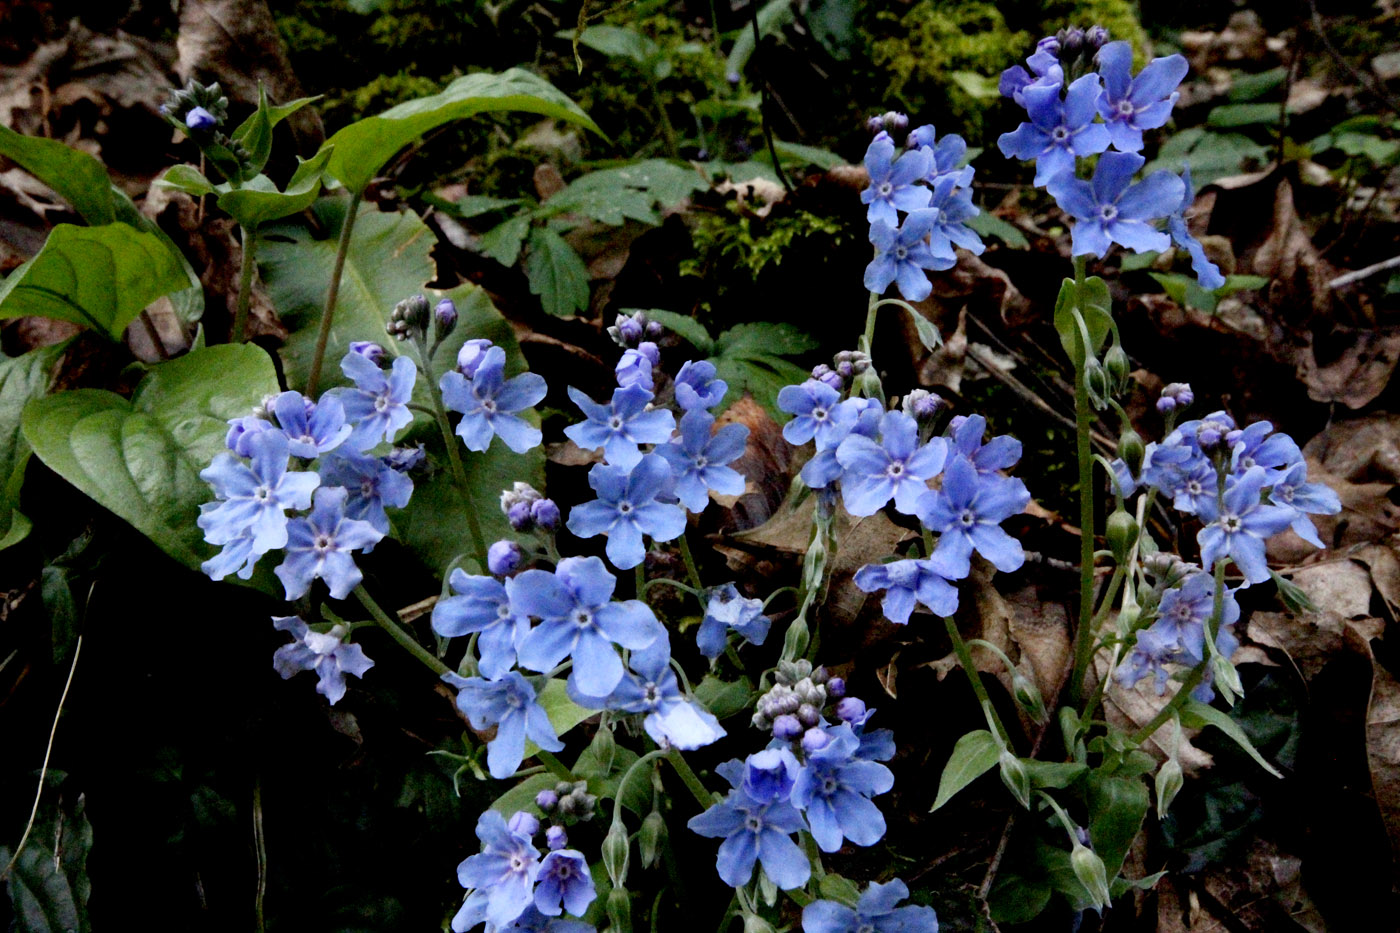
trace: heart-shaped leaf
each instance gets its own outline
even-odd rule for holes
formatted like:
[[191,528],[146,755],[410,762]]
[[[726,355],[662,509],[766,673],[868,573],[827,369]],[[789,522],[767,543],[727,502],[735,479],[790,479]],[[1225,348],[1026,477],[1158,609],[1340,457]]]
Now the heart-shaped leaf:
[[0,520],[1,550],[23,539],[22,529],[27,530],[29,522],[15,510],[26,464],[30,455],[30,447],[23,437],[20,428],[21,414],[26,403],[45,394],[49,387],[53,367],[67,347],[66,343],[32,350],[18,357],[0,357]]
[[299,213],[311,205],[319,194],[326,164],[333,154],[333,148],[325,147],[310,159],[302,161],[283,192],[265,175],[257,175],[240,188],[227,191],[219,196],[217,205],[250,231],[262,224]]

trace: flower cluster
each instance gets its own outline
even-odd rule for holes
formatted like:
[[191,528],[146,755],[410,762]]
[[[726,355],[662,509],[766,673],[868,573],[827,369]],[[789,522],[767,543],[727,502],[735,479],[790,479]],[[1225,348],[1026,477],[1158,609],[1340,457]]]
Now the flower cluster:
[[[1027,61],[1030,71],[1017,65],[1002,74],[1000,91],[1025,109],[1029,119],[998,139],[1003,155],[1036,163],[1034,185],[1046,188],[1062,209],[1076,221],[1072,233],[1072,254],[1104,257],[1113,243],[1137,252],[1166,250],[1174,241],[1188,253],[1202,288],[1213,289],[1225,284],[1218,268],[1208,260],[1199,241],[1189,232],[1184,215],[1194,198],[1188,170],[1181,176],[1158,170],[1136,184],[1132,181],[1143,164],[1144,130],[1161,128],[1169,119],[1188,68],[1185,58],[1178,54],[1155,59],[1134,76],[1132,72],[1132,47],[1128,41],[1108,42],[1100,29],[1092,39],[1083,33],[1069,43],[1064,36],[1043,38]],[[1099,156],[1090,181],[1077,176],[1078,159]],[[1159,232],[1153,222],[1166,219],[1167,233]],[[1098,70],[1078,74],[1091,64]]]
[[508,820],[495,810],[487,810],[477,819],[476,834],[481,843],[481,852],[464,860],[458,867],[459,882],[470,892],[451,923],[452,930],[462,933],[483,922],[496,931],[552,930],[558,933],[580,933],[593,927],[574,921],[553,921],[563,915],[582,916],[598,895],[584,854],[568,847],[567,830],[557,822],[543,831],[546,852],[543,856],[534,843],[542,828],[540,820],[528,812],[518,811]]
[[985,249],[980,238],[965,222],[980,212],[972,203],[970,187],[974,169],[963,165],[967,147],[963,138],[953,133],[938,137],[932,124],[910,130],[905,140],[905,150],[896,157],[896,145],[888,130],[907,127],[907,118],[892,120],[897,114],[888,114],[879,119],[879,128],[863,159],[871,183],[860,195],[867,208],[870,241],[875,246],[875,257],[865,270],[864,283],[869,292],[882,293],[894,282],[907,300],[922,300],[933,290],[924,270],[947,270],[956,265],[955,246],[979,255]]
[[[1152,622],[1137,631],[1135,644],[1114,673],[1115,679],[1129,689],[1151,674],[1159,695],[1164,692],[1169,674],[1165,666],[1170,663],[1190,669],[1202,663],[1207,656],[1205,634],[1214,610],[1215,588],[1213,576],[1193,565],[1182,562],[1169,562],[1153,595],[1159,598],[1154,617],[1152,608],[1143,615]],[[1214,654],[1228,659],[1240,645],[1232,629],[1241,614],[1233,590],[1224,589],[1221,595],[1221,615],[1214,629]],[[1204,679],[1195,689],[1194,698],[1208,703],[1213,697],[1213,668],[1207,668]]]
[[717,856],[717,871],[724,882],[737,888],[749,882],[756,861],[775,885],[786,890],[806,884],[811,872],[810,862],[790,836],[801,830],[809,831],[823,852],[835,852],[846,842],[870,847],[885,835],[885,819],[871,799],[893,787],[893,775],[881,762],[893,756],[894,744],[887,730],[867,733],[865,727],[873,712],[858,698],[846,696],[844,681],[801,661],[779,663],[775,686],[759,700],[753,722],[773,736],[767,747],[743,760],[734,759],[716,769],[732,786],[726,798],[690,820],[687,826],[702,836],[724,839]]
[[302,671],[315,671],[318,677],[317,690],[333,705],[343,697],[347,688],[343,675],[350,674],[358,678],[375,665],[359,645],[344,641],[345,631],[342,626],[333,625],[325,632],[313,631],[299,616],[273,618],[274,629],[290,632],[294,638],[292,642],[279,648],[274,654],[273,667],[285,680]]

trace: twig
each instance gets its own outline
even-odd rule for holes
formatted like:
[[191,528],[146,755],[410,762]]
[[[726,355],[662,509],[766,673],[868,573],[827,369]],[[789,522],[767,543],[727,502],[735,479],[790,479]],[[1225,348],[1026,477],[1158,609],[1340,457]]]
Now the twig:
[[34,801],[25,830],[10,861],[0,873],[0,880],[4,880],[17,862],[23,850],[34,825],[44,785],[57,727],[74,675],[83,643],[83,638],[80,634],[77,639],[69,674],[60,698],[51,728]]
[[1395,268],[1400,267],[1400,255],[1391,258],[1354,271],[1348,272],[1331,280],[1327,284],[1328,289],[1334,290],[1360,281],[1380,272]]
[[[1033,405],[1063,425],[1072,429],[1076,426],[1074,420],[1053,408],[1038,395],[1014,377],[999,368],[994,361],[982,353],[977,347],[969,345],[966,353],[994,378],[1006,385]],[[1105,436],[1097,432],[1091,432],[1092,440],[1106,451],[1116,451],[1116,445]]]

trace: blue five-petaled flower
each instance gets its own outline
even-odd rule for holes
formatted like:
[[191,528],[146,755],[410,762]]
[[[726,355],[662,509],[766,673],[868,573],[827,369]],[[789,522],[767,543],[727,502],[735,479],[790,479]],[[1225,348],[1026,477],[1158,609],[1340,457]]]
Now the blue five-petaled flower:
[[644,533],[659,541],[668,541],[679,537],[685,531],[686,513],[681,507],[658,499],[671,497],[675,484],[671,466],[659,455],[647,454],[629,468],[597,464],[591,468],[588,479],[599,498],[576,506],[570,511],[567,526],[574,535],[584,538],[606,533],[608,538],[605,550],[609,560],[620,569],[632,569],[645,559]]
[[523,373],[508,380],[504,378],[505,354],[501,348],[493,346],[486,349],[471,378],[455,370],[445,373],[440,382],[444,406],[463,415],[455,431],[469,450],[479,452],[487,449],[493,436],[497,436],[514,452],[523,453],[539,445],[542,437],[540,430],[519,417],[517,413],[531,408],[544,398],[547,390],[545,380],[536,373]]
[[458,688],[457,706],[476,729],[483,730],[494,725],[497,729],[495,738],[488,744],[487,755],[488,770],[492,777],[499,779],[510,777],[517,769],[524,755],[526,737],[546,751],[561,751],[563,746],[538,699],[534,688],[518,671],[511,671],[494,681],[478,677],[464,678],[452,673],[444,674],[441,679]]

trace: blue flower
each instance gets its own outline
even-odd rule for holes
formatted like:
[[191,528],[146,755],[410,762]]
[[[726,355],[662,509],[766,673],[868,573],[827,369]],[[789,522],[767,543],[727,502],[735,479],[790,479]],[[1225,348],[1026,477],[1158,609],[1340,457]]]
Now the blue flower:
[[931,293],[932,287],[924,269],[939,271],[952,268],[956,263],[955,257],[935,255],[926,242],[937,216],[935,211],[918,210],[906,217],[903,227],[897,230],[882,220],[875,222],[870,229],[870,238],[878,253],[866,268],[863,281],[866,289],[879,294],[884,292],[892,282],[896,282],[901,294],[910,301],[922,300]]
[[853,577],[857,587],[865,592],[887,591],[881,605],[885,618],[896,624],[906,625],[916,602],[923,605],[936,615],[942,617],[952,616],[958,608],[958,592],[948,581],[967,576],[961,561],[949,557],[947,553],[936,551],[932,558],[899,560],[888,563],[865,565]]
[[346,354],[341,363],[342,372],[356,384],[354,389],[336,390],[342,402],[346,418],[355,425],[348,442],[358,450],[367,450],[385,439],[392,442],[397,432],[412,421],[412,414],[407,408],[417,376],[416,366],[411,359],[402,356],[396,359],[388,375],[376,364],[361,354],[352,351]]
[[542,435],[540,431],[515,413],[531,408],[545,397],[547,387],[544,378],[534,373],[523,373],[508,380],[504,378],[505,354],[501,348],[493,346],[486,350],[470,379],[455,370],[444,373],[441,383],[444,407],[463,414],[455,433],[462,438],[468,450],[480,452],[488,449],[493,436],[499,436],[509,449],[521,454],[540,444]]
[[313,459],[340,446],[351,434],[353,426],[346,424],[344,408],[334,395],[326,395],[317,403],[312,403],[298,392],[288,391],[277,395],[271,406],[280,427],[289,440],[289,450],[292,455],[308,459]]
[[515,665],[518,646],[531,627],[528,616],[514,610],[510,604],[505,585],[493,577],[468,575],[460,568],[455,568],[448,580],[456,595],[439,600],[432,611],[432,629],[439,635],[448,638],[478,633],[477,647],[480,655],[479,669],[486,678],[494,680],[503,676]]
[[534,901],[533,889],[540,868],[538,851],[529,838],[508,829],[504,816],[489,808],[478,817],[476,833],[482,844],[481,852],[466,859],[458,867],[459,884],[473,891],[453,922],[453,929],[462,933],[484,920],[496,927],[501,927],[519,917]]
[[942,488],[919,499],[918,516],[925,526],[941,535],[934,554],[945,554],[950,567],[959,571],[958,577],[967,575],[967,562],[974,548],[1003,572],[1013,572],[1024,563],[1024,553],[1018,542],[998,526],[1000,522],[1022,511],[1029,500],[1029,494],[1021,480],[994,475],[980,476],[972,463],[961,456],[954,456],[945,471]]
[[697,633],[697,643],[703,655],[712,660],[724,652],[729,631],[733,630],[753,644],[762,646],[770,629],[771,619],[765,615],[763,603],[760,599],[743,597],[732,582],[710,589],[703,620]]
[[245,464],[228,452],[217,455],[212,464],[200,473],[200,477],[211,485],[219,501],[202,505],[197,525],[205,531],[205,541],[217,545],[229,545],[227,552],[205,563],[203,568],[215,581],[236,570],[241,578],[249,579],[257,559],[267,551],[285,546],[288,540],[287,509],[304,509],[311,505],[313,492],[321,480],[315,473],[288,472],[289,442],[281,432],[265,431],[246,436],[252,456],[251,463]]
[[[366,521],[382,534],[387,535],[391,529],[385,507],[404,508],[410,500],[414,486],[412,479],[380,459],[347,449],[339,449],[322,460],[318,469],[324,486],[343,486],[350,492],[345,513],[351,518]],[[372,545],[365,548],[366,552],[372,551]]]
[[1022,452],[1022,443],[1010,435],[999,435],[983,443],[987,423],[982,415],[974,415],[954,418],[950,424],[952,430],[950,439],[954,450],[973,464],[979,474],[991,474],[1014,466],[1020,459]]
[[362,581],[362,575],[349,552],[374,545],[384,536],[366,521],[349,518],[346,513],[347,490],[342,487],[322,487],[315,492],[313,509],[309,516],[289,522],[285,558],[274,572],[284,584],[286,600],[298,599],[307,592],[313,580],[319,577],[327,582],[332,598],[343,599]]
[[1270,501],[1275,505],[1293,510],[1296,516],[1290,526],[1297,535],[1317,547],[1325,547],[1311,519],[1307,518],[1307,514],[1337,514],[1342,509],[1337,493],[1324,484],[1307,482],[1307,462],[1300,461],[1290,467],[1283,476],[1275,480],[1269,494]]
[[1139,631],[1133,648],[1119,665],[1113,676],[1119,683],[1130,689],[1146,676],[1153,676],[1157,693],[1162,695],[1169,676],[1165,666],[1177,649],[1166,633],[1154,627]]
[[1269,477],[1264,467],[1254,467],[1228,486],[1223,497],[1223,509],[1212,499],[1201,502],[1200,516],[1208,523],[1198,534],[1202,566],[1211,567],[1217,560],[1228,557],[1234,560],[1250,584],[1266,582],[1270,577],[1265,554],[1265,540],[1289,527],[1296,515],[1295,510],[1260,503],[1260,494]]
[[621,388],[636,384],[648,391],[654,391],[653,364],[650,358],[638,349],[625,350],[615,368],[616,381]]
[[674,414],[664,409],[647,410],[653,394],[638,384],[614,389],[610,406],[600,405],[575,388],[569,386],[568,394],[585,415],[586,421],[565,428],[564,433],[581,448],[587,450],[602,448],[609,464],[626,469],[635,466],[643,457],[638,445],[644,443],[661,444],[669,439],[675,427]]
[[654,449],[671,467],[675,482],[674,492],[684,506],[692,512],[701,512],[709,503],[709,489],[721,495],[738,496],[744,492],[746,482],[744,476],[726,465],[743,454],[750,429],[741,424],[728,424],[711,434],[716,419],[703,409],[689,411],[681,418],[679,436]]
[[788,443],[799,446],[816,437],[818,446],[824,446],[838,429],[834,414],[834,410],[840,400],[840,393],[823,382],[809,379],[800,384],[784,386],[777,395],[777,404],[779,409],[795,416],[783,426],[783,437]]
[[898,160],[894,158],[894,145],[887,134],[880,134],[870,144],[863,160],[870,179],[870,185],[861,192],[861,202],[869,205],[866,218],[871,225],[881,221],[893,229],[899,224],[897,211],[914,211],[927,206],[930,195],[928,189],[916,184],[930,171],[931,156],[921,150],[904,153]]
[[745,761],[741,789],[753,799],[761,803],[781,802],[789,799],[802,766],[787,746],[777,746],[753,754]]
[[217,126],[218,120],[212,113],[203,107],[195,106],[188,111],[185,118],[185,124],[188,129],[194,132],[204,132],[212,129]]
[[968,227],[965,221],[980,214],[980,210],[973,205],[970,191],[960,187],[960,178],[953,174],[943,174],[934,183],[933,193],[928,209],[933,215],[929,231],[930,251],[937,258],[945,260],[956,257],[954,245],[960,246],[976,255],[983,254],[985,247],[977,233]]
[[1032,72],[1021,66],[1013,66],[1003,71],[999,79],[998,88],[1000,94],[1011,99],[1023,108],[1027,106],[1024,92],[1027,88],[1034,87],[1041,88],[1052,87],[1057,89],[1062,86],[1064,78],[1063,70],[1057,59],[1050,63],[1046,63],[1043,54],[1039,51],[1026,60],[1032,67]]
[[596,896],[595,886],[586,860],[582,853],[571,849],[558,849],[547,854],[541,864],[538,875],[538,885],[534,894],[534,905],[539,912],[547,916],[558,916],[565,910],[575,916],[582,916]]
[[1183,185],[1183,193],[1181,201],[1175,210],[1167,217],[1167,228],[1172,240],[1180,247],[1186,250],[1192,261],[1192,266],[1201,287],[1208,290],[1218,289],[1225,284],[1225,278],[1220,272],[1218,266],[1209,260],[1201,243],[1190,231],[1187,224],[1185,214],[1193,205],[1195,196],[1188,164],[1183,166],[1181,178]]
[[1241,475],[1256,466],[1264,467],[1268,472],[1269,482],[1265,485],[1272,485],[1274,480],[1287,467],[1302,461],[1302,454],[1295,441],[1285,433],[1273,433],[1272,424],[1266,420],[1250,424],[1238,432],[1237,436],[1228,439],[1231,447],[1231,472]]
[[931,160],[931,168],[924,181],[932,187],[942,178],[950,176],[956,179],[956,187],[965,187],[971,184],[975,171],[971,166],[961,166],[967,150],[966,140],[956,134],[948,134],[938,139],[933,125],[925,125],[911,131],[906,144],[910,148],[928,149]]
[[895,879],[885,884],[871,883],[861,895],[855,908],[834,901],[817,900],[804,907],[802,918],[803,933],[938,933],[939,927],[935,911],[931,907],[914,905],[896,907],[897,902],[909,898],[908,888],[901,880]]
[[800,476],[804,483],[812,489],[824,489],[841,478],[843,471],[837,456],[840,444],[853,435],[859,435],[873,440],[879,437],[879,427],[885,411],[879,400],[868,398],[849,398],[839,403],[833,413],[834,429],[826,435],[825,440],[818,440],[816,453],[802,469]]
[[1118,41],[1105,44],[1096,55],[1105,90],[1098,102],[1098,111],[1103,118],[1115,149],[1126,152],[1137,152],[1143,148],[1143,130],[1159,128],[1167,122],[1179,94],[1176,90],[1188,71],[1187,60],[1179,54],[1153,59],[1134,79],[1130,74],[1133,55],[1131,42]]
[[442,674],[442,679],[458,689],[457,706],[476,730],[483,730],[495,725],[497,729],[495,737],[488,745],[488,770],[492,777],[499,779],[510,777],[518,768],[524,756],[526,737],[546,751],[559,751],[564,748],[539,701],[534,687],[517,671],[510,671],[498,679],[488,680],[479,677],[463,678],[453,673]]
[[674,391],[677,404],[686,412],[698,409],[710,409],[720,404],[729,389],[726,381],[716,378],[717,370],[713,363],[706,361],[687,361],[682,366],[675,379]]
[[886,825],[883,814],[868,798],[887,792],[893,785],[893,774],[883,764],[854,757],[860,742],[848,724],[824,730],[830,739],[825,746],[808,754],[805,766],[797,778],[791,796],[792,802],[805,812],[813,837],[824,852],[836,852],[845,838],[860,846],[871,846],[884,836]]
[[1168,216],[1176,210],[1182,195],[1182,180],[1166,171],[1155,171],[1139,184],[1129,184],[1146,160],[1136,153],[1106,152],[1100,157],[1091,182],[1079,179],[1069,172],[1052,177],[1046,188],[1063,210],[1078,221],[1072,229],[1072,252],[1075,256],[1090,254],[1103,258],[1113,242],[1137,252],[1160,251],[1170,246],[1170,238],[1150,225],[1147,221]]
[[838,447],[836,457],[844,471],[842,478],[842,497],[847,510],[854,516],[869,516],[880,510],[893,498],[897,511],[914,515],[918,499],[928,491],[927,482],[942,470],[947,454],[947,443],[941,438],[935,438],[920,446],[918,442],[918,426],[914,419],[900,411],[890,411],[881,418],[881,443],[858,434],[849,435]]
[[323,634],[312,631],[299,616],[273,618],[274,629],[291,632],[293,642],[278,648],[273,657],[273,667],[285,680],[302,671],[314,670],[318,677],[317,692],[325,696],[332,706],[345,695],[347,687],[344,677],[347,673],[361,679],[367,670],[374,666],[374,661],[368,658],[359,645],[342,641],[343,629],[338,626]]
[[618,569],[632,569],[645,559],[644,534],[658,541],[671,541],[685,532],[686,512],[679,506],[659,501],[657,497],[667,497],[672,494],[674,483],[671,468],[662,457],[650,453],[629,468],[596,464],[590,470],[588,479],[599,498],[573,507],[565,526],[580,539],[606,533],[607,537],[606,552],[609,559]]
[[[495,933],[597,933],[596,927],[578,920],[573,920],[561,917],[550,917],[543,914],[532,905],[525,910],[521,915],[507,925],[495,928]],[[453,933],[464,933],[470,926],[457,927],[454,920]]]
[[615,688],[606,696],[589,696],[571,688],[570,695],[575,703],[586,708],[616,710],[637,714],[646,714],[642,727],[659,746],[691,750],[711,744],[726,734],[713,715],[681,692],[678,679],[670,665],[669,640],[663,635],[647,647],[633,652],[629,659],[630,671],[624,675]]
[[227,422],[230,426],[225,439],[227,448],[240,457],[252,457],[251,441],[252,437],[265,431],[274,431],[278,428],[263,417],[254,415],[231,419]]
[[765,803],[754,799],[741,788],[736,786],[726,798],[688,821],[687,826],[699,835],[724,839],[719,848],[716,865],[720,878],[731,887],[741,887],[749,881],[755,861],[759,861],[769,879],[781,889],[788,890],[802,886],[811,876],[810,862],[789,835],[806,828],[801,814],[788,802],[775,800]]
[[1106,127],[1094,122],[1096,101],[1101,91],[1098,75],[1090,73],[1081,77],[1070,85],[1062,102],[1059,85],[1025,87],[1021,93],[1031,122],[1022,122],[1018,128],[999,137],[997,144],[1005,157],[1036,161],[1035,186],[1043,186],[1060,173],[1073,173],[1076,158],[1104,152],[1111,142]]
[[541,570],[527,570],[505,583],[514,612],[540,618],[542,622],[523,638],[517,651],[520,665],[541,672],[549,671],[570,655],[575,660],[569,680],[573,688],[583,695],[599,697],[608,695],[622,679],[624,670],[613,643],[635,651],[646,647],[665,633],[649,608],[638,600],[611,602],[616,580],[598,557],[571,557],[561,560],[553,573]]

